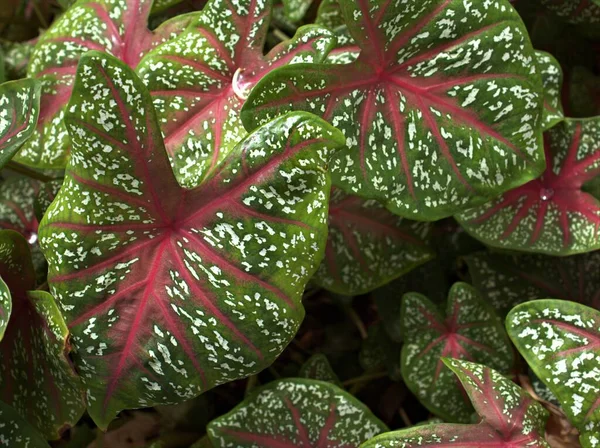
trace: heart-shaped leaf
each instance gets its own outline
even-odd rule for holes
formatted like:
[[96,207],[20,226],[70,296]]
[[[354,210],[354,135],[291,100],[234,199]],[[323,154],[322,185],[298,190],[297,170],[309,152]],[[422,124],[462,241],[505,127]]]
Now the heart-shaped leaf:
[[429,447],[450,447],[463,448],[472,447],[505,448],[509,447],[550,448],[544,439],[545,428],[548,412],[521,388],[494,370],[482,365],[454,359],[444,359],[444,363],[454,372],[462,384],[471,402],[482,420],[478,425],[446,424],[431,424],[383,434],[363,444],[361,448],[386,448],[399,447],[406,448]]
[[465,258],[473,284],[496,310],[500,316],[504,316],[515,306],[523,302],[551,297],[582,303],[600,310],[600,251],[568,257],[552,257],[540,255],[506,255],[481,252]]
[[544,93],[544,101],[543,130],[549,129],[564,119],[564,114],[561,99],[563,78],[562,69],[559,63],[551,54],[540,51],[536,51],[536,55],[538,67],[541,73]]
[[474,208],[458,215],[457,219],[472,235],[489,245],[502,248],[556,255],[564,255],[586,252],[600,248],[598,229],[600,225],[600,202],[582,189],[586,183],[598,176],[600,172],[600,117],[586,120],[566,120],[545,133],[546,171],[541,177],[507,193],[483,206]]
[[331,168],[334,184],[345,191],[380,200],[394,213],[411,218],[431,220],[442,218],[535,178],[543,169],[542,141],[540,132],[542,104],[540,76],[536,76],[536,59],[525,28],[519,16],[505,0],[499,3],[446,0],[392,2],[384,0],[339,0],[350,34],[362,51],[356,62],[345,66],[306,64],[283,67],[268,74],[251,93],[242,113],[244,124],[251,129],[290,109],[304,110],[319,114],[345,133],[348,148],[333,157]]
[[286,64],[322,60],[335,42],[333,35],[326,29],[310,26],[300,28],[294,38],[277,46],[267,56],[262,55],[268,30],[272,1],[243,0],[236,2],[213,0],[208,3],[199,17],[187,31],[152,51],[141,61],[137,70],[152,95],[176,177],[182,186],[194,187],[209,175],[247,133],[240,119],[240,111],[249,91],[268,71]]
[[301,448],[322,447],[339,448],[358,447],[361,443],[382,432],[387,430],[386,426],[370,412],[368,408],[351,395],[331,383],[304,379],[286,379],[273,382],[259,389],[230,412],[209,423],[208,434],[214,446],[224,448],[260,447],[265,448]]
[[58,439],[61,432],[78,421],[84,410],[83,397],[79,381],[68,359],[68,330],[51,294],[43,291],[32,291],[35,286],[35,273],[28,244],[19,233],[8,230],[0,231],[0,274],[12,304],[12,312],[3,338],[0,344],[0,399],[11,406],[49,439]]
[[29,79],[9,82],[0,85],[0,168],[4,167],[12,158],[18,150],[30,137],[34,131],[38,119],[40,99],[40,86],[39,82]]
[[[184,401],[218,384],[259,372],[273,361],[293,337],[304,315],[301,293],[324,255],[330,180],[324,168],[333,149],[344,145],[341,133],[323,121],[307,113],[292,114],[272,122],[244,140],[203,184],[192,190],[182,189],[173,175],[150,98],[140,79],[122,62],[104,53],[89,52],[82,58],[66,121],[74,145],[62,188],[41,222],[40,240],[49,264],[49,282],[72,330],[76,364],[86,385],[89,414],[103,429],[121,409]],[[91,100],[100,92],[111,92],[102,99]]]
[[0,440],[3,445],[12,448],[51,448],[44,438],[10,406],[0,401]]
[[408,387],[430,411],[450,422],[469,422],[472,410],[468,400],[456,379],[449,370],[443,368],[442,357],[450,357],[483,363],[494,369],[506,372],[512,367],[513,361],[512,349],[502,323],[488,304],[482,300],[477,291],[467,283],[455,283],[449,291],[445,317],[441,314],[436,306],[423,295],[414,293],[404,294],[402,301],[402,325],[404,341],[401,358],[402,375]]
[[331,383],[341,387],[341,382],[331,366],[326,356],[322,354],[315,354],[308,359],[302,366],[299,372],[298,376],[304,378],[322,381]]
[[346,194],[335,187],[332,191],[329,212],[329,232],[325,259],[313,280],[322,287],[339,294],[354,296],[372,291],[433,258],[435,253],[428,243],[432,227],[430,223],[410,221],[393,214],[376,201]]
[[509,335],[517,348],[535,373],[550,389],[561,403],[561,407],[571,422],[577,426],[581,433],[580,440],[584,448],[596,448],[600,442],[600,311],[573,302],[557,300],[537,300],[518,305],[507,315],[506,324]]

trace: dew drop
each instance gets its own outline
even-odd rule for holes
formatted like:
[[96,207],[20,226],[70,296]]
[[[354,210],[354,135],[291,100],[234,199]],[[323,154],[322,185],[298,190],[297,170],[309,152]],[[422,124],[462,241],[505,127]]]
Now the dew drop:
[[540,191],[540,199],[544,201],[548,201],[551,200],[554,195],[554,190],[550,188],[542,188]]
[[235,94],[240,100],[244,101],[248,98],[250,91],[252,88],[252,83],[246,79],[247,75],[242,68],[238,68],[234,74],[232,82],[232,87]]

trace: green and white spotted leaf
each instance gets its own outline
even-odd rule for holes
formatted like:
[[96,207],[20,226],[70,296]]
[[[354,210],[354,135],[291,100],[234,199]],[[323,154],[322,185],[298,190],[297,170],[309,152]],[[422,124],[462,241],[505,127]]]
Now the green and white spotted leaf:
[[12,448],[51,448],[46,441],[39,433],[10,406],[0,400],[0,445]]
[[525,391],[496,371],[484,365],[455,359],[444,359],[443,362],[454,372],[464,388],[470,400],[481,419],[480,424],[430,424],[382,434],[363,444],[360,448],[381,448],[454,447],[458,448],[475,447],[502,448],[511,447],[550,448],[544,437],[548,412]]
[[277,69],[265,76],[251,93],[242,111],[242,119],[249,130],[289,110],[304,110],[320,115],[345,133],[348,148],[334,156],[330,167],[334,184],[349,193],[379,200],[398,215],[421,220],[441,219],[534,179],[543,171],[544,161],[541,129],[543,104],[541,80],[527,31],[518,14],[506,0],[475,2],[459,0],[412,0],[392,2],[388,0],[340,0],[341,9],[350,34],[361,51],[356,62],[343,66],[316,64],[300,64]]
[[370,200],[347,194],[335,187],[332,191],[329,212],[329,232],[325,259],[313,279],[316,284],[336,293],[351,296],[355,296],[367,293],[397,278],[433,258],[435,254],[429,243],[432,228],[432,224],[407,220],[391,213],[375,200]]
[[25,79],[23,80],[8,82],[0,85],[0,168],[4,167],[13,157],[18,150],[30,137],[34,131],[38,118],[40,106],[40,91],[41,87],[39,82],[31,79]]
[[27,71],[27,66],[36,41],[16,42],[4,42],[0,43],[0,47],[3,53],[7,79],[18,79],[26,77]]
[[547,299],[528,302],[517,306],[507,316],[506,325],[510,337],[531,368],[556,396],[569,420],[579,429],[581,445],[585,448],[597,448],[600,444],[600,311],[573,302]]
[[563,79],[562,69],[559,63],[551,54],[540,51],[536,51],[537,64],[542,77],[542,81],[544,94],[543,130],[547,130],[554,126],[565,118],[563,110],[561,98]]
[[350,34],[346,26],[342,25],[334,30],[337,42],[335,47],[329,52],[325,61],[326,63],[335,64],[350,64],[356,61],[360,54],[360,49]]
[[0,276],[0,342],[1,342],[8,324],[12,310],[12,302],[9,288]]
[[59,179],[47,182],[42,185],[34,201],[34,210],[36,218],[41,221],[46,211],[49,207],[55,198],[63,183],[63,179]]
[[308,359],[302,366],[299,372],[298,376],[304,378],[322,381],[331,383],[341,387],[341,382],[331,366],[327,358],[324,354],[315,354]]
[[455,283],[449,291],[445,316],[441,314],[436,305],[420,294],[410,293],[404,295],[402,301],[402,326],[404,341],[401,358],[402,375],[407,386],[431,412],[450,422],[469,422],[472,411],[470,404],[461,387],[452,373],[443,367],[442,357],[449,357],[482,363],[503,372],[508,372],[513,364],[512,348],[501,321],[473,287],[465,283]]
[[335,29],[340,26],[345,25],[344,18],[341,11],[340,5],[338,0],[322,0],[319,6],[315,23],[321,25],[325,26],[331,29]]
[[[222,383],[254,374],[271,364],[295,334],[304,314],[301,298],[303,290],[324,256],[330,181],[325,168],[332,152],[344,144],[342,133],[311,114],[299,113],[289,114],[256,131],[239,144],[200,186],[191,190],[180,187],[172,172],[149,93],[139,78],[124,63],[104,53],[88,52],[82,58],[66,121],[74,144],[63,187],[43,218],[39,238],[49,264],[48,281],[71,329],[75,363],[85,385],[89,413],[101,429],[121,410],[182,402]],[[103,100],[91,101],[97,92],[110,92]]]
[[578,25],[595,25],[600,24],[600,3],[596,0],[540,0],[545,7],[567,22]]
[[233,3],[223,0],[211,0],[186,32],[148,53],[139,64],[138,73],[151,92],[167,148],[176,177],[182,186],[193,188],[209,175],[247,133],[240,118],[240,111],[250,90],[267,73],[277,67],[303,62],[320,62],[335,43],[335,37],[326,29],[314,26],[301,27],[292,40],[281,43],[265,56],[263,50],[268,32],[272,1],[241,0]]
[[567,119],[545,132],[546,170],[541,177],[513,190],[486,204],[466,211],[456,216],[461,225],[475,237],[489,245],[499,248],[556,255],[567,255],[592,251],[600,248],[600,201],[583,189],[584,185],[597,177],[600,172],[600,117],[583,120]]
[[314,0],[282,0],[284,7],[284,12],[286,17],[289,21],[293,23],[297,23],[301,22],[304,18],[307,12],[311,6]]
[[215,447],[226,448],[260,447],[265,448],[305,448],[318,447],[343,448],[357,447],[374,436],[387,430],[386,426],[372,414],[368,408],[354,397],[333,384],[321,381],[302,379],[284,379],[270,383],[255,392],[229,413],[211,422],[207,428],[210,439]]
[[600,251],[590,253],[566,257],[552,257],[534,254],[506,255],[483,252],[470,255],[465,258],[473,284],[496,310],[499,315],[503,317],[515,306],[524,302],[551,297],[581,303],[600,310]]

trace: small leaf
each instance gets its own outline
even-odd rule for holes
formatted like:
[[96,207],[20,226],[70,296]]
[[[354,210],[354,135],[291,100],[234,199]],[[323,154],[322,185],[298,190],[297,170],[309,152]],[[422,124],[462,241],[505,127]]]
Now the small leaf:
[[324,288],[339,294],[353,296],[364,294],[385,284],[433,258],[435,253],[428,243],[432,227],[430,223],[410,221],[393,214],[376,201],[349,195],[334,187],[332,191],[329,212],[329,232],[325,259],[313,280]]
[[600,24],[600,4],[595,0],[541,0],[541,4],[558,16],[569,23],[580,25],[596,25]]
[[568,257],[552,257],[540,255],[506,255],[481,252],[465,257],[473,284],[496,310],[500,316],[505,316],[515,306],[523,302],[550,297],[582,303],[595,308],[600,308],[600,251]]
[[392,380],[397,381],[401,379],[401,375],[399,362],[400,358],[401,348],[400,344],[392,340],[386,332],[384,326],[380,324],[374,324],[369,327],[367,338],[363,340],[363,344],[359,353],[359,362],[361,367],[368,372],[373,372],[378,370],[387,369],[388,375]]
[[[393,213],[413,219],[434,220],[448,216],[533,179],[543,170],[541,123],[542,102],[540,77],[532,76],[537,69],[528,34],[517,12],[506,2],[472,2],[460,0],[412,0],[392,2],[388,0],[340,0],[341,9],[350,34],[361,51],[358,60],[341,68],[337,65],[303,64],[279,68],[265,76],[251,93],[242,111],[242,119],[249,130],[289,110],[304,110],[320,115],[344,132],[348,147],[332,158],[331,169],[334,184],[347,192],[382,201]],[[461,17],[461,24],[449,30],[448,24],[456,22],[456,17]]]
[[457,215],[459,222],[475,237],[494,247],[555,255],[566,255],[591,251],[600,248],[598,229],[600,225],[600,204],[596,198],[582,190],[582,186],[600,174],[600,117],[586,120],[565,120],[545,133],[546,170],[541,177],[507,193],[495,200]]
[[12,448],[51,448],[41,435],[10,406],[0,401],[0,442],[5,446]]
[[[325,247],[330,180],[325,168],[331,152],[345,142],[339,131],[311,114],[297,113],[280,118],[245,138],[203,183],[191,191],[180,187],[173,175],[149,94],[139,78],[123,62],[100,52],[90,52],[82,57],[66,121],[74,144],[63,187],[46,213],[40,229],[40,241],[49,264],[48,280],[72,332],[76,363],[87,391],[88,412],[102,429],[123,409],[182,402],[224,382],[255,374],[271,364],[293,337],[303,317],[302,292],[321,261]],[[101,100],[92,100],[98,92],[111,92]]]
[[472,410],[463,390],[449,371],[443,368],[442,357],[450,357],[482,363],[506,373],[513,365],[512,349],[501,322],[490,307],[480,297],[477,291],[466,283],[455,283],[450,290],[446,307],[446,317],[442,316],[435,305],[424,296],[414,293],[404,294],[402,301],[402,326],[405,343],[402,348],[402,375],[407,386],[429,410],[447,421],[460,422],[469,422]]
[[540,51],[536,51],[537,64],[541,73],[544,95],[543,129],[548,130],[564,119],[564,114],[561,99],[563,76],[562,69],[559,63],[551,54]]
[[214,446],[224,448],[260,447],[264,448],[300,448],[323,447],[338,448],[357,447],[363,442],[380,433],[387,430],[386,426],[373,415],[367,407],[351,395],[332,384],[315,380],[299,379],[286,379],[272,382],[259,389],[230,412],[210,423],[208,427],[208,434]]
[[326,356],[322,354],[315,354],[308,359],[302,366],[299,372],[298,376],[304,378],[317,380],[331,383],[341,387],[341,382],[331,366]]
[[311,6],[314,0],[282,0],[284,7],[285,16],[293,23],[301,22],[304,17]]
[[340,6],[339,0],[322,0],[317,12],[316,24],[325,26],[331,29],[334,29],[340,26],[345,25],[345,23]]
[[4,42],[0,43],[0,47],[3,51],[6,74],[9,79],[18,79],[26,77],[27,65],[35,44],[35,40],[31,41],[21,42]]
[[545,428],[548,412],[522,389],[499,373],[483,365],[452,359],[444,359],[444,363],[456,374],[481,419],[480,423],[476,425],[450,424],[431,424],[412,427],[404,430],[386,433],[374,438],[361,446],[361,448],[385,448],[400,447],[405,448],[428,447],[454,447],[458,448],[473,447],[502,448],[511,447],[550,448],[544,439]]
[[507,315],[506,324],[509,335],[517,348],[534,372],[550,389],[560,402],[563,410],[569,419],[581,432],[580,440],[584,448],[596,448],[600,442],[600,312],[580,304],[566,301],[548,299],[528,302],[517,306]]

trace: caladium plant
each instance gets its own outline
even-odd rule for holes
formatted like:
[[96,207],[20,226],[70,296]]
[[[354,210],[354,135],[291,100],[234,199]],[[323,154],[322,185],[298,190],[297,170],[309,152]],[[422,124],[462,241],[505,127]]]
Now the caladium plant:
[[[150,96],[140,79],[122,62],[101,52],[90,52],[82,57],[66,120],[73,146],[64,184],[41,223],[39,239],[49,264],[49,282],[72,332],[76,363],[86,389],[88,412],[102,429],[123,409],[175,402],[193,397],[218,384],[258,372],[270,364],[293,337],[304,314],[300,298],[304,287],[322,259],[325,245],[330,179],[323,168],[331,152],[345,141],[337,129],[306,113],[289,114],[259,129],[242,141],[201,185],[190,191],[179,186],[172,172]],[[111,92],[103,101],[91,102],[101,91]]]
[[476,290],[466,283],[455,283],[449,291],[445,316],[441,314],[437,307],[423,295],[415,293],[405,294],[402,299],[402,328],[404,340],[401,357],[402,376],[407,385],[428,409],[446,421],[469,422],[472,412],[472,408],[460,384],[449,370],[444,368],[443,357],[449,357],[482,363],[506,374],[511,368],[513,363],[512,349],[501,322],[489,305],[483,301]]
[[320,381],[303,379],[285,379],[268,384],[254,393],[232,411],[208,424],[208,433],[214,446],[226,448],[257,447],[271,448],[298,447],[306,448],[317,447],[329,447],[333,448],[356,447],[374,436],[387,430],[386,426],[378,419],[361,403],[338,387],[330,383]]
[[537,300],[518,305],[507,316],[506,323],[509,334],[519,351],[525,358],[538,377],[547,385],[561,403],[563,410],[571,421],[575,424],[581,433],[580,440],[583,448],[594,448],[600,445],[600,311],[570,301],[550,300]]
[[0,400],[0,438],[2,445],[18,448],[49,448],[49,445],[41,434],[40,434],[24,419],[12,408]]

